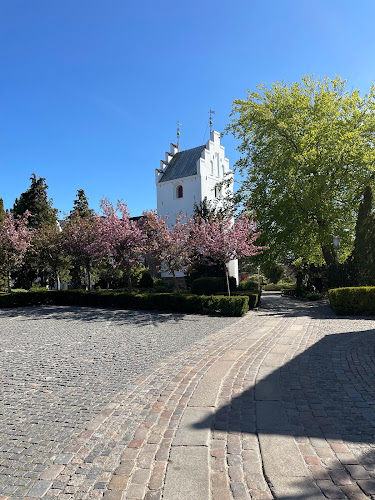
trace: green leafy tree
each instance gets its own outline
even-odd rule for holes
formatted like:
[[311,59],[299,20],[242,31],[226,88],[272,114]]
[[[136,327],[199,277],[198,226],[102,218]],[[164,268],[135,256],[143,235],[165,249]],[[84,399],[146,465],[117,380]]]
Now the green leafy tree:
[[80,217],[86,218],[90,218],[94,216],[94,210],[90,209],[88,199],[83,189],[79,189],[77,192],[76,198],[73,203],[73,208],[70,213],[69,218]]
[[195,221],[201,219],[205,221],[207,221],[213,219],[216,215],[216,211],[214,203],[210,200],[209,201],[205,196],[203,200],[198,203],[200,204],[194,203],[192,217]]
[[272,263],[270,264],[266,264],[262,266],[262,270],[264,274],[268,281],[275,284],[279,282],[285,274],[285,272],[284,267],[276,263]]
[[234,100],[231,123],[226,128],[241,142],[238,148],[242,156],[235,165],[244,177],[235,201],[248,206],[254,212],[262,235],[259,242],[270,247],[266,259],[282,260],[303,257],[306,262],[318,264],[331,264],[336,260],[332,240],[333,234],[341,237],[340,255],[343,260],[352,250],[356,214],[364,185],[370,184],[374,178],[375,150],[373,146],[375,137],[375,86],[371,87],[369,94],[361,96],[359,90],[347,91],[345,81],[338,77],[334,79],[315,79],[311,76],[304,76],[301,83],[275,83],[269,88],[261,84],[256,92],[248,91],[247,99]]
[[355,242],[353,254],[355,266],[357,271],[357,279],[359,285],[375,285],[375,218],[373,208],[373,195],[371,187],[367,186],[364,191],[363,198],[359,207],[355,233]]
[[68,282],[70,278],[69,271],[70,263],[70,259],[64,255],[63,246],[63,236],[57,226],[53,226],[43,225],[33,233],[32,244],[35,263],[41,281],[40,285],[44,286],[52,282],[56,283],[57,289],[60,289],[61,282]]
[[37,228],[44,225],[56,226],[57,220],[57,214],[58,210],[52,207],[53,201],[52,199],[48,199],[48,187],[45,181],[46,179],[41,177],[37,179],[35,174],[32,174],[30,187],[15,200],[12,212],[16,215],[21,216],[28,210],[30,213],[28,222],[31,228]]

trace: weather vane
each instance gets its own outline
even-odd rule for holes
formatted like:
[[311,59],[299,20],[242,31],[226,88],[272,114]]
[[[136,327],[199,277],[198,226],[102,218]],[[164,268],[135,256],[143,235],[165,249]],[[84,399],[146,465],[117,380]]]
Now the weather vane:
[[215,114],[215,111],[214,111],[210,109],[209,121],[210,129],[210,134],[212,131],[212,126],[213,124],[212,117],[213,119],[212,115]]
[[181,123],[179,122],[177,122],[177,146],[179,151],[180,141],[180,129]]

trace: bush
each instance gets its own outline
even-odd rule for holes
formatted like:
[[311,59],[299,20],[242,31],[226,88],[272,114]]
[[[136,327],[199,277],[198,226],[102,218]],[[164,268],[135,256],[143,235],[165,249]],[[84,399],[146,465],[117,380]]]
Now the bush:
[[153,280],[151,276],[148,272],[144,272],[139,282],[139,287],[142,288],[153,288],[154,284]]
[[253,309],[259,305],[260,301],[261,293],[256,293],[249,291],[235,291],[230,295],[235,296],[244,296],[248,297],[249,301],[249,310]]
[[258,280],[259,279],[250,277],[243,281],[239,284],[239,287],[241,290],[258,291]]
[[375,287],[347,287],[343,288],[330,289],[328,292],[329,299],[331,307],[336,314],[353,315],[375,315]]
[[343,263],[336,263],[329,266],[327,270],[327,278],[328,288],[354,287],[359,284],[357,278],[357,272],[354,261],[353,259],[349,259]]
[[139,294],[131,294],[126,292],[110,291],[97,291],[91,292],[79,290],[57,291],[46,291],[41,292],[0,294],[0,308],[39,305],[86,306],[111,307],[125,309],[156,310],[196,314],[209,314],[227,316],[242,316],[249,311],[249,300],[255,303],[255,299],[248,296],[236,296],[232,297],[187,295],[171,293],[153,294],[149,293]]
[[[222,292],[227,292],[227,287],[226,278],[214,277],[204,277],[196,279],[192,282],[191,287],[191,293],[199,295],[209,295],[216,294]],[[230,290],[233,291],[236,289],[236,279],[230,276],[229,281]]]
[[312,301],[322,300],[324,298],[324,294],[316,292],[311,292],[306,294],[306,299]]
[[165,293],[172,292],[174,289],[173,285],[167,281],[159,278],[154,278],[153,281],[153,292],[158,293]]
[[262,270],[266,277],[268,281],[274,284],[278,283],[282,278],[285,274],[285,270],[284,270],[283,266],[279,265],[275,263],[273,263],[262,266]]

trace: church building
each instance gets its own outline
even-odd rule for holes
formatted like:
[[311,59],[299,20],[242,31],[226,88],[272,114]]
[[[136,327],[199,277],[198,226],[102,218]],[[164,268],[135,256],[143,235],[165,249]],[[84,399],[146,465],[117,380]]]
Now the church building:
[[[193,214],[194,204],[198,204],[205,199],[215,201],[215,205],[220,206],[223,199],[223,189],[219,185],[224,179],[233,178],[233,172],[229,166],[229,160],[225,156],[225,148],[220,143],[220,133],[214,130],[210,134],[210,139],[206,144],[183,151],[178,150],[180,145],[170,144],[170,152],[165,152],[165,159],[160,161],[160,167],[155,172],[155,178],[157,193],[157,215],[164,217],[169,214],[169,222],[173,223],[177,214],[181,211],[189,217]],[[238,283],[238,260],[229,262],[229,275],[235,277]],[[233,194],[233,180],[225,190]],[[162,273],[162,277],[168,277],[168,273]],[[178,273],[181,278],[183,273]]]

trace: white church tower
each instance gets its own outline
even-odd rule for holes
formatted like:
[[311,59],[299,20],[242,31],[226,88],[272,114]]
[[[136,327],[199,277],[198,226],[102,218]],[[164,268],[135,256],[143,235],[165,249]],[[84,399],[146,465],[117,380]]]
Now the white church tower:
[[[155,170],[155,179],[157,191],[157,215],[164,217],[169,214],[169,221],[173,223],[177,214],[181,211],[188,216],[192,215],[195,202],[197,205],[205,199],[215,202],[215,206],[221,206],[223,198],[223,190],[233,193],[233,172],[229,166],[229,159],[225,157],[225,148],[220,143],[220,133],[214,130],[210,134],[210,140],[204,145],[183,151],[179,151],[179,146],[171,143],[169,152],[165,152],[165,160],[161,160],[159,169]],[[229,262],[229,275],[235,277],[238,283],[238,260]],[[232,180],[229,186],[221,189],[217,184],[228,178]],[[162,272],[162,276],[169,276]]]

